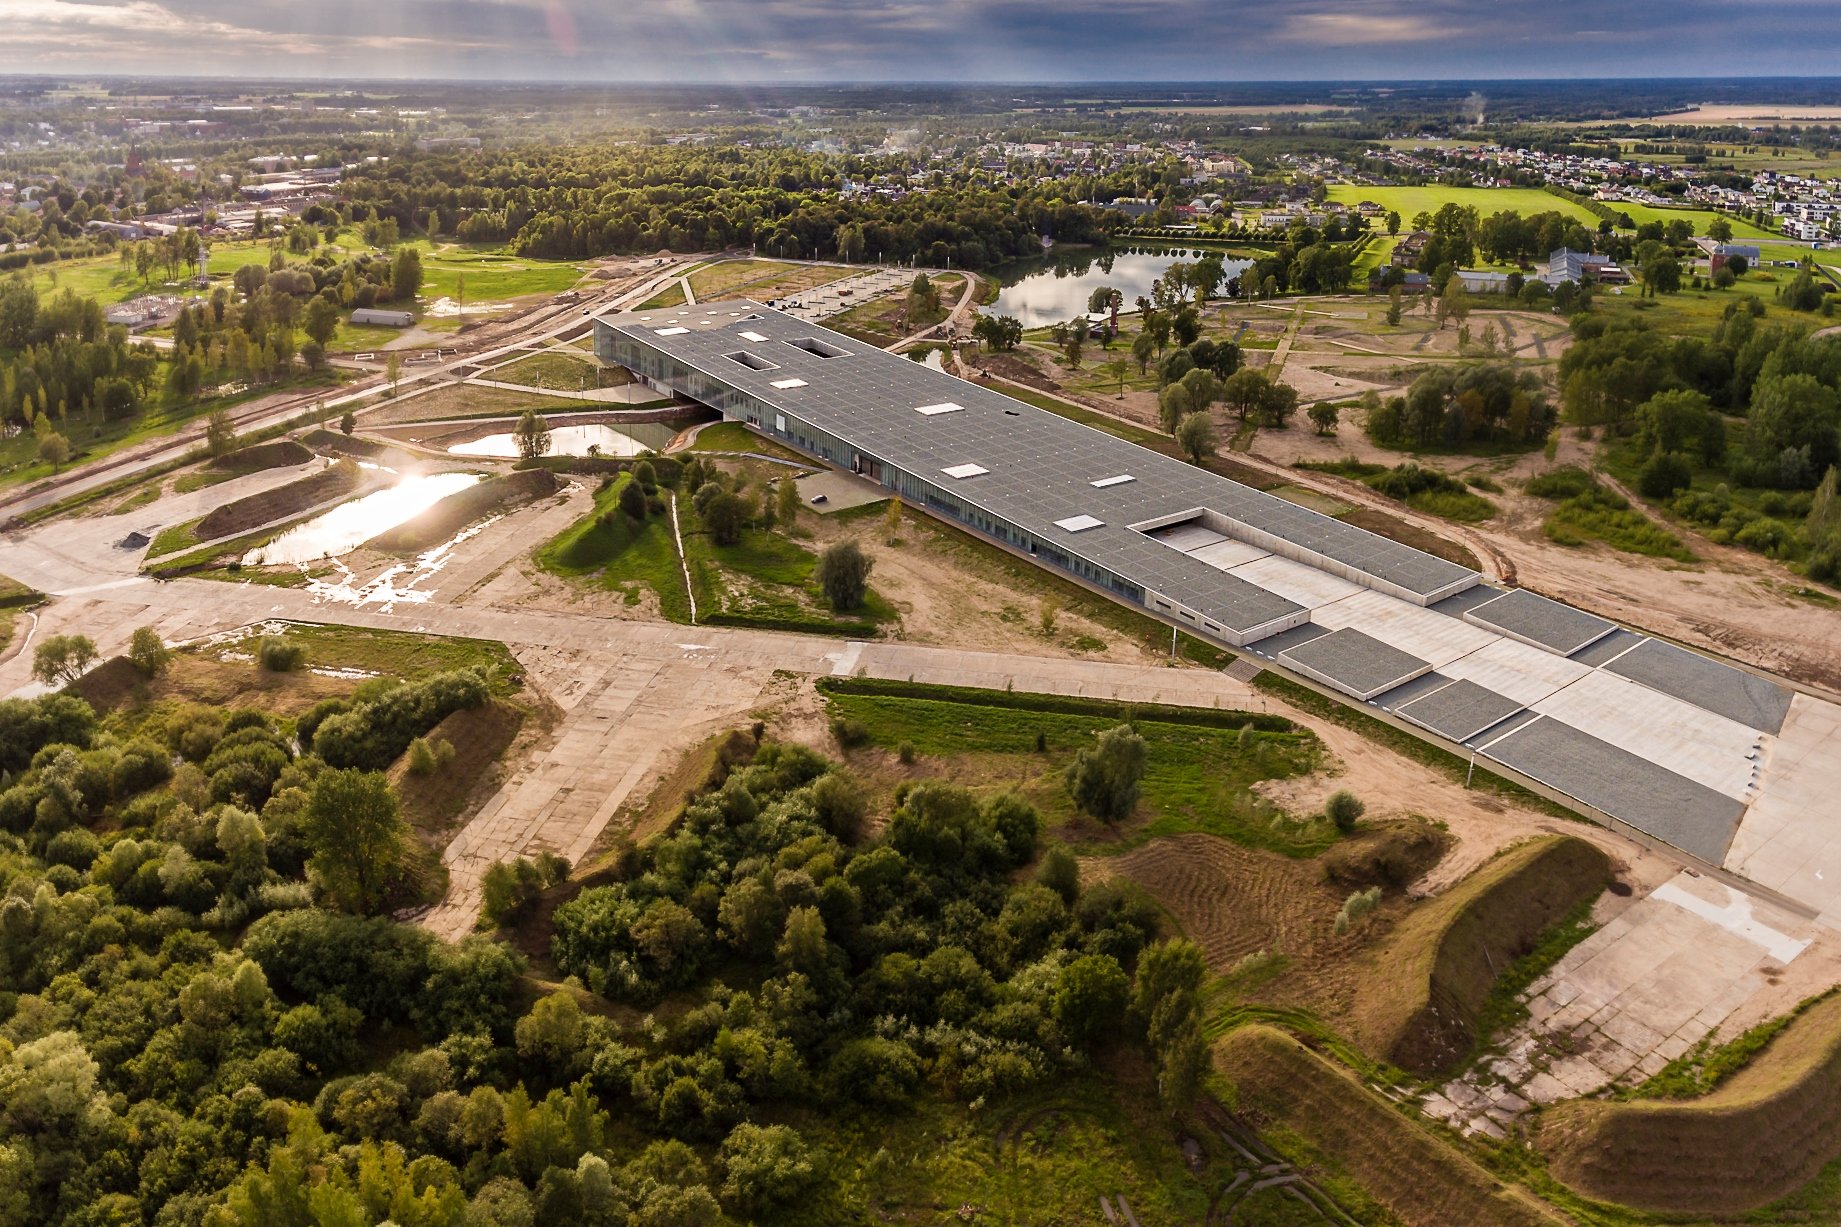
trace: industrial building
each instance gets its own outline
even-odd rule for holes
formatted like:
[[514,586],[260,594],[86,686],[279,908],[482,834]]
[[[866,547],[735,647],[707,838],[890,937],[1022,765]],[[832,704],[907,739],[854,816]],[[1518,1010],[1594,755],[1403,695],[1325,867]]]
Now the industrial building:
[[1725,862],[1781,739],[1797,762],[1834,761],[1832,707],[1767,678],[1642,634],[1525,590],[1499,588],[1473,570],[756,303],[727,303],[598,316],[594,336],[596,355],[664,391],[688,397],[807,455],[875,481],[910,503],[1180,627],[1339,694],[1458,752],[1716,866]]

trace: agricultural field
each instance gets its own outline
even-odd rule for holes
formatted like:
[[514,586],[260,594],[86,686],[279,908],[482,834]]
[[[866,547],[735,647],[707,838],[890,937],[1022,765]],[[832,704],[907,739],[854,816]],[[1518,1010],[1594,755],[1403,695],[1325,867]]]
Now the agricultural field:
[[1371,200],[1401,215],[1403,232],[1411,229],[1412,218],[1421,212],[1434,213],[1447,203],[1476,208],[1482,218],[1501,211],[1515,211],[1525,216],[1548,212],[1558,212],[1577,219],[1589,228],[1595,228],[1599,219],[1576,203],[1536,188],[1478,188],[1437,185],[1417,186],[1378,186],[1335,184],[1328,188],[1328,199],[1353,206],[1364,200]]

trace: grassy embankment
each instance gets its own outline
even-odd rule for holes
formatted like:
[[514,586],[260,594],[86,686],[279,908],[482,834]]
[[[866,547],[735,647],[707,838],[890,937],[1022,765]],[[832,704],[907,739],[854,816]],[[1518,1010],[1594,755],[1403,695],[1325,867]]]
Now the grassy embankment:
[[1608,857],[1593,844],[1568,836],[1552,836],[1520,846],[1467,877],[1457,886],[1415,909],[1373,954],[1376,972],[1354,1015],[1356,1033],[1367,1051],[1411,1072],[1429,1076],[1451,1070],[1490,1035],[1484,1012],[1502,972],[1541,945],[1542,935],[1601,893],[1611,878]]

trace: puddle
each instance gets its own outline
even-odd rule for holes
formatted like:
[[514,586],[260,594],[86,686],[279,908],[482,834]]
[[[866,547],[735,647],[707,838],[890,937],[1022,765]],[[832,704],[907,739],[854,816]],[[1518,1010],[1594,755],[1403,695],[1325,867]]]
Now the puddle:
[[[463,315],[462,305],[452,298],[442,296],[424,310],[423,316],[437,318],[454,318]],[[509,310],[515,307],[513,303],[469,302],[464,305],[465,313],[483,313]]]
[[[648,451],[656,451],[668,444],[675,432],[670,425],[659,423],[643,423],[623,429],[601,424],[550,426],[551,442],[546,455],[582,456],[591,454],[590,448],[597,448],[599,455],[610,457],[636,457]],[[514,433],[507,432],[488,435],[449,447],[448,452],[453,455],[488,458],[516,458],[520,455]]]
[[346,554],[365,541],[415,517],[441,499],[478,482],[481,475],[469,473],[445,473],[405,479],[395,485],[348,502],[283,533],[273,541],[250,551],[241,559],[244,565],[302,564]]
[[309,577],[304,589],[317,600],[357,606],[377,606],[387,613],[397,604],[425,604],[434,594],[434,590],[419,586],[439,575],[450,560],[455,549],[497,522],[502,516],[494,515],[467,527],[451,539],[416,557],[412,562],[393,564],[368,580],[360,581],[352,570],[335,559],[332,564],[338,574],[332,577]]

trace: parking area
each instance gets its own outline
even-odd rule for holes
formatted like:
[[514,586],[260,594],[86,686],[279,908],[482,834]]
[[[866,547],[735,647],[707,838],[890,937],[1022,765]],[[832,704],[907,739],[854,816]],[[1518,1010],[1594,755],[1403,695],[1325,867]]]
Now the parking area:
[[[881,502],[890,497],[891,492],[878,484],[846,472],[827,470],[798,479],[796,485],[803,503],[812,510],[827,514]],[[825,500],[817,504],[813,500],[821,497]]]
[[768,304],[796,317],[810,321],[818,321],[838,314],[867,300],[902,290],[912,283],[916,270],[900,268],[880,268],[874,271],[773,301]]

